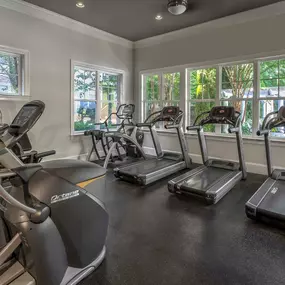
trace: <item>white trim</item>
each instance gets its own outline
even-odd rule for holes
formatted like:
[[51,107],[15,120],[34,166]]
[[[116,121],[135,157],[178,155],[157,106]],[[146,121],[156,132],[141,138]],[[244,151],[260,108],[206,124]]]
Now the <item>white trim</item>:
[[91,37],[113,43],[132,49],[133,47],[133,42],[112,34],[90,26],[77,21],[67,17],[48,10],[32,4],[19,0],[0,0],[0,6],[35,18],[69,29],[73,31],[81,33]]
[[17,95],[0,95],[0,101],[12,101],[25,102],[29,102],[32,98],[31,96],[23,95],[25,96]]
[[[267,167],[266,165],[249,162],[246,162],[247,172],[260,174],[267,175]],[[192,153],[188,153],[191,158],[193,163],[202,164],[202,159],[201,155],[196,154]],[[143,147],[144,150],[147,155],[151,155],[156,156],[154,148],[150,147]],[[179,154],[179,152],[167,150],[164,150],[164,151],[176,154]],[[220,158],[213,157],[209,157],[209,159],[215,159],[219,160]],[[229,161],[233,162],[237,162],[239,161],[230,160]],[[279,168],[277,167],[275,167],[273,168]],[[282,167],[278,167],[280,168],[282,169]]]
[[215,29],[221,28],[233,25],[245,23],[277,16],[285,13],[285,0],[277,3],[265,6],[247,11],[221,18],[197,25],[189,27],[175,31],[152,37],[134,42],[134,48],[138,49],[160,44],[167,42],[174,41],[182,38],[186,38],[190,36],[198,34]]

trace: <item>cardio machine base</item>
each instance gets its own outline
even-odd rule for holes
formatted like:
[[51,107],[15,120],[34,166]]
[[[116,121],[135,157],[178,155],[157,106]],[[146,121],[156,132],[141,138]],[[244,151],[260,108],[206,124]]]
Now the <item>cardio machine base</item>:
[[[261,186],[258,190],[248,201],[245,206],[245,210],[247,217],[253,220],[263,222],[270,225],[281,228],[285,229],[285,211],[283,202],[285,198],[285,180],[276,180],[270,177],[261,185]],[[276,170],[272,173],[277,177],[278,172],[284,172],[281,170]]]
[[225,169],[212,167],[207,167],[203,165],[193,170],[173,179],[168,182],[168,189],[170,193],[177,194],[184,194],[204,200],[208,205],[216,204],[220,200],[242,179],[242,172],[238,170],[230,171]]

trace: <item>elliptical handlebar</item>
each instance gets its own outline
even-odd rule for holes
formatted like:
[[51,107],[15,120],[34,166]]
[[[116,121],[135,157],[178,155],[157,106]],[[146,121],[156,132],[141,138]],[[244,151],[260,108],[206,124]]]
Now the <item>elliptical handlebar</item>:
[[1,184],[0,185],[0,196],[7,202],[13,206],[29,214],[33,214],[31,215],[37,214],[38,211],[37,210],[26,205],[22,203],[17,200],[7,192]]

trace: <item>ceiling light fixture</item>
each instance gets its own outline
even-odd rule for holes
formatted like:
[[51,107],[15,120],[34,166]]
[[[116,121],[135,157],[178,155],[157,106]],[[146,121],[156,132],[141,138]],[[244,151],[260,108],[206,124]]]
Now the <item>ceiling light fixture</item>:
[[82,2],[77,2],[76,5],[78,8],[84,8],[85,6],[86,5]]
[[158,14],[159,15],[156,15],[155,19],[158,20],[162,20],[163,19],[162,15]]
[[167,7],[169,12],[174,15],[180,15],[184,13],[187,9],[188,5],[188,1],[186,0],[169,0],[168,3]]

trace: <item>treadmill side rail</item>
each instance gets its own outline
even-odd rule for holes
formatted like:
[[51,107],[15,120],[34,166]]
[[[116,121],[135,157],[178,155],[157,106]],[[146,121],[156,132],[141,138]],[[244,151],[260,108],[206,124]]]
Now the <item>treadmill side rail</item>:
[[232,171],[222,177],[209,189],[206,192],[206,200],[208,204],[215,204],[229,192],[242,178],[242,172],[240,171]]
[[270,191],[274,188],[274,185],[276,182],[277,181],[269,177],[260,187],[254,194],[247,202],[245,206],[246,215],[250,218],[251,218],[255,219],[257,215],[257,210],[258,206],[262,203],[263,200],[269,192]]
[[178,190],[179,190],[180,186],[184,181],[189,179],[199,173],[205,169],[206,169],[206,166],[202,165],[203,166],[200,166],[179,176],[174,178],[169,181],[168,182],[168,188],[169,192],[174,193]]

